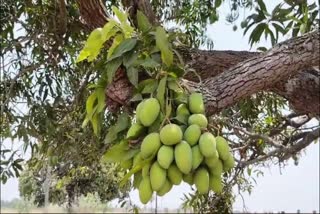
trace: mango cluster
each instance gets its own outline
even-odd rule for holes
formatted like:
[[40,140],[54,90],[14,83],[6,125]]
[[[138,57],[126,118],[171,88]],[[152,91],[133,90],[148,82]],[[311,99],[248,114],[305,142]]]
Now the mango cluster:
[[158,196],[162,196],[169,192],[173,185],[178,185],[183,181],[191,185],[194,184],[200,194],[206,194],[211,190],[217,193],[221,192],[223,187],[222,178],[222,173],[227,171],[234,167],[235,163],[227,142],[223,137],[219,136],[216,137],[207,130],[208,121],[205,115],[205,109],[203,99],[201,93],[192,93],[188,98],[188,102],[179,105],[175,112],[175,118],[179,118],[178,122],[174,123],[170,120],[162,127],[154,128],[160,115],[160,104],[156,98],[150,98],[143,101],[137,106],[136,113],[136,122],[129,129],[127,135],[127,139],[132,139],[143,138],[140,148],[140,152],[131,159],[121,164],[128,169],[145,160],[150,160],[144,165],[142,169],[134,174],[134,187],[138,188],[141,202],[145,204],[151,199],[153,192],[156,192]]

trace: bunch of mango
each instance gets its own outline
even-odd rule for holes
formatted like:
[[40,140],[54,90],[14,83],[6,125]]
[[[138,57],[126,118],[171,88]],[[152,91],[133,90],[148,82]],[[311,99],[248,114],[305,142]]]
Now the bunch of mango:
[[141,202],[146,204],[151,198],[154,191],[159,196],[163,196],[170,191],[173,185],[178,185],[183,181],[191,185],[194,184],[200,194],[206,194],[211,190],[218,194],[223,190],[222,173],[227,171],[234,167],[235,162],[227,142],[223,137],[219,136],[216,137],[207,130],[208,121],[205,115],[205,109],[203,99],[201,93],[192,93],[188,98],[188,102],[179,105],[176,110],[176,118],[180,118],[180,121],[185,121],[186,126],[176,124],[168,120],[158,129],[154,128],[158,120],[159,123],[160,107],[159,101],[155,98],[146,99],[139,103],[136,110],[136,122],[129,129],[127,135],[127,139],[132,139],[143,138],[140,148],[140,152],[135,155],[132,159],[122,163],[122,166],[128,169],[132,168],[140,162],[148,160],[141,170],[134,174],[134,187],[138,188]]

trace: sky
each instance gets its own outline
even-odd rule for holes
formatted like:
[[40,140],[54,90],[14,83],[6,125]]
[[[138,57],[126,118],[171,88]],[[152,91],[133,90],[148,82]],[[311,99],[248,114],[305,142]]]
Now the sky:
[[[277,212],[281,211],[290,212],[297,212],[298,209],[302,212],[311,212],[315,210],[320,213],[319,202],[319,152],[320,142],[309,146],[302,154],[298,166],[295,166],[291,160],[289,165],[280,171],[278,166],[273,166],[269,169],[263,169],[264,176],[257,178],[257,183],[251,195],[243,194],[245,204],[247,211],[264,212],[270,211]],[[248,36],[242,36],[243,32],[240,28],[235,33],[232,29],[232,26],[222,20],[208,27],[208,35],[214,42],[214,50],[250,50],[248,43]],[[158,207],[161,208],[167,207],[173,209],[180,207],[183,194],[191,191],[189,186],[184,183],[176,186],[167,194],[163,197],[158,197]],[[18,183],[17,179],[9,179],[5,185],[1,185],[1,200],[9,200],[19,197],[18,187]],[[243,210],[244,205],[240,196],[236,193],[237,197],[234,206],[234,210]],[[132,191],[130,196],[134,203],[142,207],[144,206],[139,202],[138,191]],[[254,51],[256,47],[261,46],[270,47],[270,42],[262,41],[258,46],[254,46],[251,50]],[[274,7],[280,1],[267,1],[267,7],[270,8]],[[225,17],[228,8],[226,5],[224,9],[220,10],[221,17]],[[154,203],[149,203],[147,207],[154,207]],[[111,204],[116,205],[116,200]],[[314,123],[318,123],[316,120]]]

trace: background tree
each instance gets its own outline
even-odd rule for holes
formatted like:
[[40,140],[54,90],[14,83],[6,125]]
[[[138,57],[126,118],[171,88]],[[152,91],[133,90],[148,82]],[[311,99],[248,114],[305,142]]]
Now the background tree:
[[[315,2],[299,1],[284,1],[277,5],[272,11],[268,11],[263,0],[251,1],[230,0],[226,1],[121,1],[123,8],[128,10],[132,26],[137,26],[137,10],[142,11],[153,25],[165,25],[171,21],[177,26],[173,31],[179,35],[175,47],[190,72],[184,75],[183,85],[190,90],[198,91],[204,94],[212,128],[228,138],[237,158],[238,165],[229,178],[230,185],[237,184],[242,191],[250,191],[252,187],[250,175],[256,171],[251,167],[278,163],[282,164],[291,157],[297,160],[301,151],[319,137],[319,126],[310,127],[310,120],[320,115],[319,78],[319,32],[313,31],[319,27],[318,8]],[[118,75],[106,89],[106,99],[108,111],[104,112],[99,135],[95,136],[89,127],[80,127],[85,118],[86,101],[90,94],[87,85],[94,83],[105,73],[105,61],[108,49],[112,45],[107,43],[94,63],[82,62],[79,66],[75,66],[75,59],[92,29],[105,26],[112,14],[111,6],[121,6],[119,1],[80,0],[67,2],[58,0],[49,2],[45,1],[7,1],[1,5],[1,39],[2,72],[1,77],[1,139],[21,139],[24,143],[24,151],[31,147],[32,155],[27,170],[38,173],[51,163],[53,172],[60,179],[70,176],[72,181],[80,176],[76,173],[69,175],[70,168],[81,171],[82,167],[88,167],[92,173],[101,174],[100,169],[106,167],[111,170],[110,166],[100,166],[100,158],[114,142],[107,144],[104,140],[110,126],[116,124],[117,116],[111,112],[118,112],[121,105],[126,108],[134,106],[136,102],[127,102],[132,98],[134,87],[125,75]],[[206,26],[224,18],[232,24],[238,19],[243,19],[240,27],[244,29],[244,33],[250,33],[249,41],[251,45],[258,43],[262,36],[268,38],[273,46],[269,51],[262,47],[257,52],[235,51],[214,51],[212,42],[206,37]],[[2,144],[1,179],[4,183],[8,177],[19,176],[22,162],[19,152],[8,149]],[[230,14],[226,17],[219,17],[219,9],[222,4],[230,4]],[[280,36],[293,37],[277,45]],[[249,16],[240,17],[241,11],[249,11]],[[210,50],[200,50],[199,47],[205,43]],[[139,81],[143,79],[145,68],[140,71]],[[98,187],[94,186],[87,192],[96,191]],[[76,192],[74,185],[70,192]],[[63,187],[67,189],[68,181]],[[98,177],[94,176],[90,183]]]

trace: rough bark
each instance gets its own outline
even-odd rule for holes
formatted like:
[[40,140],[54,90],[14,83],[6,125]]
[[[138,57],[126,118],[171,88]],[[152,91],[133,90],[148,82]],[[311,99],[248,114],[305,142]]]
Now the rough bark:
[[[261,53],[242,51],[238,52],[234,51],[206,51],[186,49],[180,49],[185,61],[192,69],[196,70],[202,79],[201,83],[195,82],[195,77],[191,73],[186,75],[186,79],[185,83],[192,89],[202,92],[205,96],[208,113],[213,114],[237,102],[242,99],[260,91],[266,90],[275,92],[289,100],[290,104],[295,111],[306,113],[311,113],[315,115],[320,115],[319,84],[319,77],[311,66],[319,66],[319,32],[314,32],[287,41],[279,44],[265,53]],[[77,0],[81,14],[87,25],[94,28],[103,26],[107,20],[102,3],[98,0]],[[131,7],[131,13],[135,13],[136,9],[144,10],[146,7],[139,6],[139,2],[146,2],[143,0],[126,1]]]

